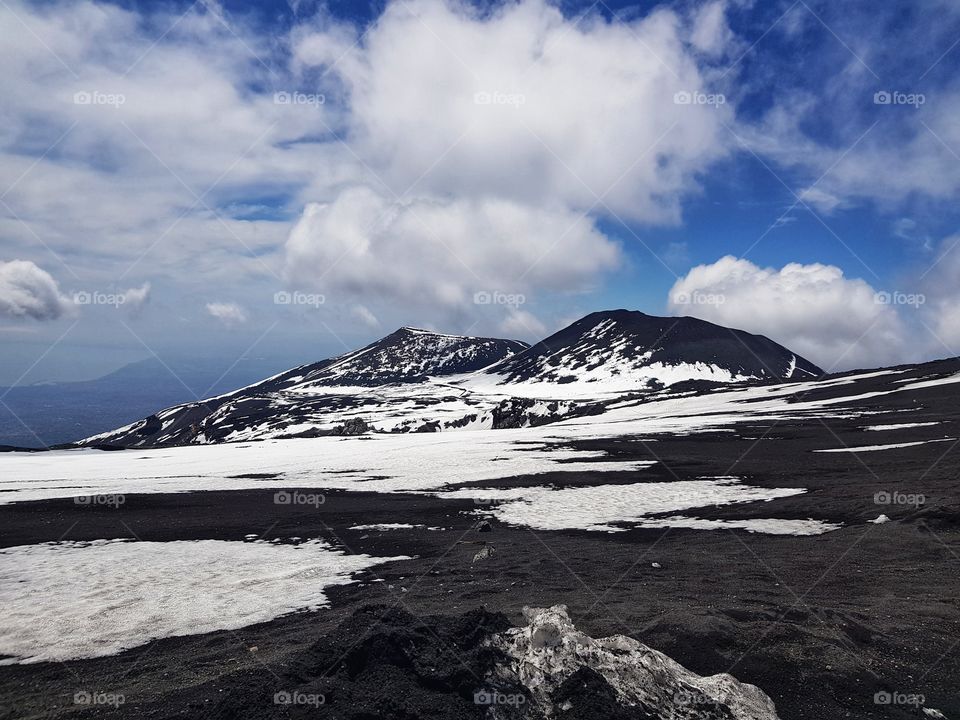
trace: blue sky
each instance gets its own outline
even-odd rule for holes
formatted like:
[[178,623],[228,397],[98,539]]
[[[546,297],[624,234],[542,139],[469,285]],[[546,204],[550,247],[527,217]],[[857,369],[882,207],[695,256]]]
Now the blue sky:
[[956,249],[960,179],[960,8],[948,1],[850,2],[711,0],[704,2],[466,4],[429,0],[378,3],[44,2],[0,8],[4,128],[0,143],[0,384],[94,377],[138,358],[197,356],[228,366],[242,357],[265,359],[279,368],[334,355],[409,324],[456,332],[536,339],[593,310],[623,306],[657,314],[687,314],[765,334],[832,370],[960,354],[960,249]]

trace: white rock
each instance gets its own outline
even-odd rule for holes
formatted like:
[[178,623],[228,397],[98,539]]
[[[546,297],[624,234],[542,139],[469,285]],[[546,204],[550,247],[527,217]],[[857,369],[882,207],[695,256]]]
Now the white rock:
[[716,704],[727,707],[735,720],[779,720],[772,700],[756,686],[742,683],[726,673],[702,678],[665,655],[622,634],[596,640],[576,630],[569,618],[565,604],[544,609],[523,608],[528,626],[509,630],[492,638],[491,644],[511,658],[510,664],[497,669],[498,680],[523,683],[548,716],[555,711],[549,697],[565,680],[582,667],[588,667],[605,678],[624,705],[642,707],[674,720],[695,720],[708,717],[704,705]]

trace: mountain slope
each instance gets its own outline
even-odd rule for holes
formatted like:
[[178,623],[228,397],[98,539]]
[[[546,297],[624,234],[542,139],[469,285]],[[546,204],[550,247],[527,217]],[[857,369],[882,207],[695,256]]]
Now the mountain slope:
[[767,338],[689,317],[653,317],[637,311],[615,310],[592,313],[522,352],[488,368],[465,383],[477,387],[484,384],[502,386],[502,391],[523,394],[546,385],[577,385],[566,390],[567,396],[653,389],[686,381],[734,382],[816,378],[824,374],[820,368]]
[[201,401],[170,407],[131,425],[85,439],[78,444],[147,447],[260,438],[335,431],[340,423],[373,414],[381,416],[386,426],[378,429],[418,429],[422,424],[416,411],[440,407],[453,411],[454,420],[461,421],[471,407],[459,399],[463,392],[427,383],[429,377],[468,374],[502,360],[529,347],[520,341],[447,335],[405,327],[363,348],[334,358],[294,368],[234,392]]
[[482,369],[527,348],[527,344],[518,341],[442,334],[414,328],[405,327],[357,351],[344,355],[305,374],[299,384],[301,388],[326,387],[341,385],[374,386],[392,383],[422,381],[428,376],[435,376],[467,373]]
[[163,410],[138,423],[85,440],[80,444],[142,447],[229,442],[376,431],[400,432],[519,427],[542,424],[577,415],[597,414],[626,393],[651,393],[670,386],[670,392],[702,390],[710,383],[762,382],[818,378],[823,371],[769,339],[691,318],[659,318],[618,309],[589,315],[531,347],[516,341],[446,335],[405,327],[359,350],[328,360],[299,367],[232,393]]

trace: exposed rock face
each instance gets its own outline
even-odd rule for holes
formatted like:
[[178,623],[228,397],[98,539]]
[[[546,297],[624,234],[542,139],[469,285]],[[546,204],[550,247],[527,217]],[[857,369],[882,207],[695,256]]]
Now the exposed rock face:
[[569,694],[570,683],[598,685],[598,676],[610,686],[619,704],[633,708],[638,717],[667,718],[674,720],[778,720],[773,701],[756,686],[742,683],[726,673],[702,678],[665,655],[622,634],[596,640],[576,630],[563,604],[544,609],[524,608],[524,614],[529,624],[525,627],[511,629],[492,637],[491,645],[511,659],[508,665],[498,667],[496,680],[502,682],[518,682],[527,690],[546,716],[566,717],[566,713],[577,709],[581,715],[586,708],[576,708],[577,697]]
[[361,418],[351,418],[342,425],[335,429],[334,434],[348,436],[361,435],[373,429]]

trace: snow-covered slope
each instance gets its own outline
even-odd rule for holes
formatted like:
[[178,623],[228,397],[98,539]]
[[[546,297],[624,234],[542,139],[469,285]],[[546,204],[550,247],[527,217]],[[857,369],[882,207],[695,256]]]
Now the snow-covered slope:
[[562,386],[553,392],[562,397],[600,396],[605,393],[623,393],[667,386],[686,381],[703,381],[723,383],[785,379],[807,380],[824,374],[821,369],[767,338],[688,317],[653,317],[637,311],[616,310],[593,313],[520,353],[509,358],[465,381],[465,385],[474,388],[499,386],[502,391],[521,396],[543,396],[545,385]]
[[81,445],[117,445],[129,447],[152,447],[368,432],[401,432],[501,428],[537,425],[575,416],[599,413],[624,394],[654,392],[669,387],[672,392],[705,389],[706,384],[690,385],[687,381],[726,383],[817,378],[820,369],[768,339],[691,318],[656,318],[637,312],[618,310],[590,315],[531,347],[516,341],[442,334],[405,327],[370,345],[337,358],[299,367],[230,394],[163,410],[140,422],[84,440]]
[[519,341],[449,335],[405,327],[363,348],[329,360],[301,366],[228,394],[166,409],[141,421],[82,441],[81,445],[115,445],[144,447],[257,439],[336,431],[348,434],[358,430],[357,420],[377,419],[376,430],[419,430],[423,423],[437,417],[466,425],[470,422],[471,404],[460,399],[464,392],[428,382],[430,378],[467,374],[502,360],[529,346]]
[[307,391],[315,387],[347,386],[378,386],[392,383],[424,381],[428,376],[439,376],[472,372],[489,366],[527,348],[526,344],[518,341],[442,334],[416,328],[405,327],[361,349],[313,366],[299,378],[290,378],[302,390]]

